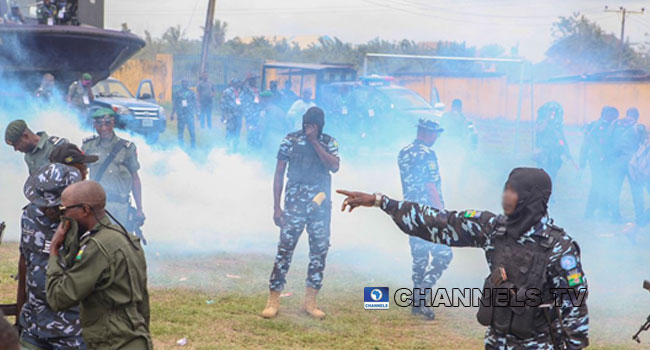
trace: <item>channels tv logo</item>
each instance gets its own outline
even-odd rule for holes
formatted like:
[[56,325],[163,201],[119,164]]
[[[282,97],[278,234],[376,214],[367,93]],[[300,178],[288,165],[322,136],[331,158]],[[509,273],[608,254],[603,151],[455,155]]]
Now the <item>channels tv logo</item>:
[[389,309],[389,291],[388,287],[364,287],[364,309],[369,310],[382,310]]

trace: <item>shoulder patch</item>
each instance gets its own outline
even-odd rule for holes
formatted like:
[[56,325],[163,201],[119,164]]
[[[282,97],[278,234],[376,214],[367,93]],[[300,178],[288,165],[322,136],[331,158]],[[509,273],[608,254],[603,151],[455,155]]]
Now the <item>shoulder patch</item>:
[[574,269],[577,265],[577,260],[575,256],[571,254],[567,255],[561,257],[560,263],[563,269],[567,270],[568,271]]
[[91,141],[97,138],[99,136],[97,135],[93,135],[88,137],[87,137],[82,140],[82,143],[86,143]]
[[470,211],[466,211],[464,215],[465,218],[476,218],[480,217],[482,213],[481,211],[472,210]]
[[65,143],[66,141],[66,139],[55,136],[50,136],[48,140],[55,145],[57,145],[61,143]]
[[79,250],[75,258],[75,261],[81,261],[83,253],[86,247],[86,244],[79,249]]

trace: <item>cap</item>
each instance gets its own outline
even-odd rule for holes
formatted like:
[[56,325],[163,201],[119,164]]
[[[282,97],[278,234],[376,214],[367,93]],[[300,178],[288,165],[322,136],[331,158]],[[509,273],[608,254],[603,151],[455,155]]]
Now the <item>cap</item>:
[[76,168],[58,163],[56,164],[50,164],[38,170],[36,173],[29,177],[25,183],[23,190],[25,197],[32,203],[41,207],[51,207],[61,204],[61,195],[64,189],[73,183],[77,182],[82,180],[82,176]]
[[24,132],[27,127],[26,121],[22,120],[13,120],[7,127],[5,133],[5,140],[8,144],[12,145],[17,142]]
[[268,98],[273,97],[273,92],[272,92],[268,90],[261,92],[260,95],[261,98]]
[[427,131],[438,132],[443,132],[444,130],[437,122],[430,120],[421,118],[420,120],[419,118],[418,128],[421,128],[429,130]]
[[115,111],[109,108],[99,108],[92,112],[91,117],[92,118],[94,119],[103,117],[107,115],[112,116],[116,116],[116,115]]
[[62,163],[68,165],[72,164],[87,163],[92,163],[98,160],[98,156],[92,155],[87,155],[82,151],[75,145],[71,143],[63,143],[53,149],[51,154],[49,158],[50,162],[55,163]]
[[82,76],[82,80],[92,80],[92,76],[88,73],[84,73]]

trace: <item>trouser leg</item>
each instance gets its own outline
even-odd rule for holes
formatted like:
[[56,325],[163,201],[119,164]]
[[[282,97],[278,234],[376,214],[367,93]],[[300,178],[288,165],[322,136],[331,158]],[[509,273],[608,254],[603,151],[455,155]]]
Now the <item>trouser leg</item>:
[[310,259],[306,281],[306,286],[319,290],[322,286],[323,276],[326,263],[326,258],[330,245],[330,228],[331,204],[318,209],[320,214],[307,221],[307,230],[309,237],[309,244],[310,248],[309,259]]
[[178,139],[179,145],[183,146],[184,144],[184,131],[186,123],[185,122],[185,117],[183,116],[178,116],[177,123],[178,135]]
[[193,116],[188,116],[186,121],[188,129],[190,135],[190,139],[191,147],[195,149],[196,143],[195,125],[195,121]]
[[299,238],[305,226],[305,218],[301,215],[297,215],[289,209],[284,212],[284,224],[281,229],[277,251],[272,272],[270,277],[269,288],[274,291],[282,291],[286,282],[286,276],[290,267],[291,262],[294,251]]

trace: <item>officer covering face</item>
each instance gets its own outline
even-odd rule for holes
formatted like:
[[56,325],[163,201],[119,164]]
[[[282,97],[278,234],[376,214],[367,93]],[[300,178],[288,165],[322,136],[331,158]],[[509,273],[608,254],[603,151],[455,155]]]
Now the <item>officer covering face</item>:
[[[458,247],[475,247],[484,249],[491,274],[486,278],[482,301],[477,316],[480,323],[488,327],[485,338],[485,349],[558,349],[561,342],[569,349],[580,349],[588,346],[588,311],[586,303],[587,282],[582,269],[580,258],[580,250],[576,242],[548,218],[547,205],[552,189],[550,177],[541,169],[529,168],[516,168],[511,173],[506,184],[502,201],[504,216],[484,211],[469,210],[461,211],[439,210],[429,206],[406,201],[397,201],[379,193],[371,194],[341,190],[336,191],[348,197],[343,202],[342,210],[349,208],[378,206],[389,215],[403,232],[432,242]],[[491,299],[499,289],[506,289],[506,293],[513,292],[517,297],[499,301]],[[538,292],[538,300],[521,306],[517,300],[525,300],[524,293]],[[582,295],[581,301],[572,300],[568,292],[569,288],[575,296]],[[556,289],[556,296],[551,292]]]
[[[303,116],[302,130],[290,133],[283,139],[278,152],[274,183],[274,222],[281,228],[279,244],[269,285],[270,293],[267,305],[262,313],[263,317],[270,318],[275,317],[279,308],[279,297],[286,281],[286,277],[297,242],[305,227],[309,235],[310,260],[306,285],[305,311],[315,318],[322,318],[326,315],[316,306],[316,295],[322,285],[325,260],[329,248],[331,203],[330,198],[331,174],[339,170],[338,145],[335,139],[323,132],[324,122],[324,113],[319,107],[311,107]],[[284,211],[280,206],[285,170],[288,164],[288,170],[284,206]]]

